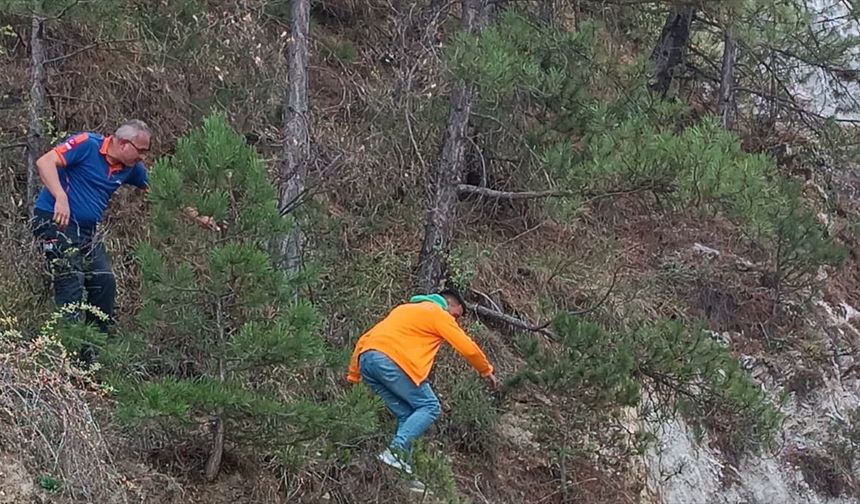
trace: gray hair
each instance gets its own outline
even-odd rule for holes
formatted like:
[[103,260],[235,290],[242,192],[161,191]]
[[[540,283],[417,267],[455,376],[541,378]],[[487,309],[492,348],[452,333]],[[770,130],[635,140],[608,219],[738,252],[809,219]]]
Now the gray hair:
[[134,140],[139,134],[143,133],[151,136],[151,131],[148,125],[144,121],[137,119],[130,119],[121,124],[117,129],[114,134],[115,137],[122,140]]

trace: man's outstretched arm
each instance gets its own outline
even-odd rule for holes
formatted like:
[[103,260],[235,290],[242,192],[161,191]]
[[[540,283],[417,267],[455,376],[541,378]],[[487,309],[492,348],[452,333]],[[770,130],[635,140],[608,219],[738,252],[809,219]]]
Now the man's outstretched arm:
[[495,384],[494,368],[480,347],[462,330],[453,317],[443,314],[436,318],[435,325],[438,332],[445,340],[475,368],[482,377],[486,378],[493,384]]

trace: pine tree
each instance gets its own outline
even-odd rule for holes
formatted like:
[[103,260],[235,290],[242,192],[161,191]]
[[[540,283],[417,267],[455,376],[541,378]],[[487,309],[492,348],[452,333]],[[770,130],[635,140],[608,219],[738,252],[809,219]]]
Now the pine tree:
[[[226,440],[263,439],[275,445],[280,437],[306,437],[324,416],[322,408],[309,402],[286,403],[262,380],[264,370],[297,370],[323,356],[323,341],[316,335],[321,319],[312,305],[296,296],[289,277],[275,269],[267,245],[272,236],[288,231],[286,220],[278,214],[276,190],[268,180],[264,163],[220,115],[207,118],[203,126],[179,141],[173,158],[159,160],[153,168],[150,198],[152,207],[151,242],[140,246],[138,254],[143,280],[143,304],[138,320],[145,342],[143,354],[132,357],[162,374],[138,384],[124,383],[119,390],[126,418],[171,418],[187,423],[209,417],[212,439],[205,475],[210,481],[218,474]],[[220,231],[201,228],[185,211],[190,206],[218,221]]]
[[[613,329],[571,316],[560,316],[553,326],[562,339],[562,352],[543,351],[534,339],[521,339],[518,348],[529,364],[513,379],[512,384],[524,380],[537,384],[549,393],[569,393],[565,401],[567,410],[586,410],[588,414],[597,417],[622,407],[640,407],[660,417],[681,413],[694,425],[699,426],[720,422],[731,446],[755,450],[767,445],[779,426],[780,416],[771,397],[743,370],[728,349],[717,343],[699,324],[674,320],[635,323],[628,327]],[[643,400],[643,391],[654,392],[661,400]]]
[[[480,178],[509,186],[553,185],[552,190],[536,190],[504,191],[470,188],[472,193],[512,199],[560,195],[553,208],[566,213],[579,208],[583,200],[618,194],[651,193],[663,211],[719,213],[739,224],[767,253],[774,252],[772,285],[778,302],[781,283],[807,287],[820,266],[838,265],[843,255],[815,220],[814,215],[769,155],[746,152],[739,136],[727,130],[729,109],[721,120],[708,116],[697,118],[692,108],[673,100],[656,100],[647,90],[651,64],[619,63],[621,53],[614,54],[599,45],[600,29],[582,22],[574,33],[545,27],[524,13],[507,12],[478,36],[463,34],[449,46],[449,62],[454,74],[474,84],[482,100],[476,107],[482,154],[489,162],[480,165]],[[787,47],[788,41],[771,32],[753,35],[753,6],[735,2],[723,6],[728,12],[704,11],[696,16],[699,24],[713,15],[719,22],[736,24],[739,40]],[[678,76],[666,65],[657,94],[663,94]],[[782,19],[789,14],[761,6],[757,15]],[[827,39],[835,46],[850,48],[851,37]],[[723,40],[696,33],[693,45]],[[493,159],[516,159],[513,171]],[[732,107],[737,98],[727,92],[724,107]],[[745,86],[747,66],[741,66],[741,86]],[[798,23],[810,23],[809,15],[793,18]],[[733,89],[734,69],[724,85]],[[722,56],[722,47],[712,52],[717,62]],[[680,14],[669,16],[673,24]],[[793,3],[784,9],[798,9]],[[743,61],[752,54],[746,50]]]

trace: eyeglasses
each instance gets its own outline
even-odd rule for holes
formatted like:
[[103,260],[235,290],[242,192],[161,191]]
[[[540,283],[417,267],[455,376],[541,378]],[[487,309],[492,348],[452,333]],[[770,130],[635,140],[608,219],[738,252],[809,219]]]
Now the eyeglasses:
[[125,140],[125,142],[129,144],[134,147],[134,148],[139,154],[143,154],[147,153],[151,149],[147,148],[143,148],[139,147],[136,145],[130,140]]

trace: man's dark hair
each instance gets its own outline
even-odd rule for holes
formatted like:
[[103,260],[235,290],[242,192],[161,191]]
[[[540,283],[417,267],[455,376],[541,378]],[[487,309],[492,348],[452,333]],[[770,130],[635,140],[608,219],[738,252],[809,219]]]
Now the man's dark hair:
[[466,308],[466,304],[462,296],[456,289],[450,288],[446,288],[439,292],[440,296],[453,298],[459,304],[465,308]]

